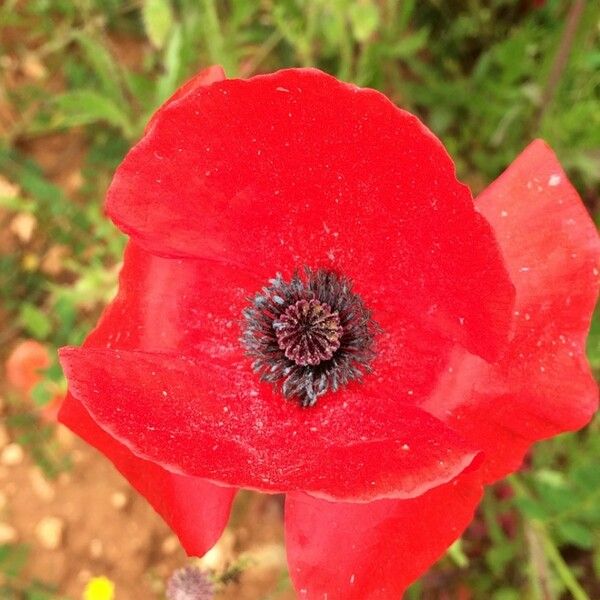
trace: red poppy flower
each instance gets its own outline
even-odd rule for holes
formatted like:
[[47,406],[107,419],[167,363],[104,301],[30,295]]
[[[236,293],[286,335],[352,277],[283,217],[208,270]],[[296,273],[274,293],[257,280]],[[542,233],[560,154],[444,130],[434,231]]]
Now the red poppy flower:
[[60,419],[105,454],[171,525],[190,554],[203,554],[222,533],[237,487],[286,493],[286,539],[291,577],[301,598],[395,598],[458,537],[470,521],[484,485],[517,468],[532,441],[586,425],[596,406],[597,391],[584,356],[584,342],[598,288],[599,239],[593,224],[548,146],[535,141],[475,203],[467,187],[456,180],[454,165],[440,142],[413,116],[395,107],[380,93],[346,84],[315,70],[287,70],[246,80],[226,80],[220,68],[211,68],[193,79],[155,114],[144,136],[118,169],[107,197],[106,212],[130,237],[117,296],[82,348],[65,348],[61,355],[71,390]]

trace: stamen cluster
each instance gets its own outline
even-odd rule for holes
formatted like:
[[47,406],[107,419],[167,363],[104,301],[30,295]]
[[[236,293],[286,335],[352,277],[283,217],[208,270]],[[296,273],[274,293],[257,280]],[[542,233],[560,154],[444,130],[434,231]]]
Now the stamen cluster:
[[253,369],[263,380],[271,383],[287,398],[296,399],[305,407],[314,405],[319,397],[329,391],[336,391],[353,380],[359,380],[371,370],[371,363],[375,355],[374,340],[377,328],[361,298],[353,292],[350,280],[331,271],[321,270],[314,271],[306,268],[302,276],[296,273],[288,283],[279,274],[269,281],[270,285],[265,287],[251,299],[251,305],[243,311],[245,321],[241,340],[248,354],[253,360]]

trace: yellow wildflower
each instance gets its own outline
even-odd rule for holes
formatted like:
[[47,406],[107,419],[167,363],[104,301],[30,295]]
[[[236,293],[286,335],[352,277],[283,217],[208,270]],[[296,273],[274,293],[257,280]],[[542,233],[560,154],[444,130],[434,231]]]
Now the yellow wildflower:
[[114,600],[114,593],[115,585],[109,578],[102,576],[100,577],[95,577],[89,580],[85,587],[83,595],[83,600]]

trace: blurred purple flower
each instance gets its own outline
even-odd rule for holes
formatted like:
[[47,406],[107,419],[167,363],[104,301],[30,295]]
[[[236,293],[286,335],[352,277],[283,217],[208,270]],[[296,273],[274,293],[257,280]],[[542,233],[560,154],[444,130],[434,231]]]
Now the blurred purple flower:
[[198,568],[193,566],[187,566],[174,572],[168,583],[166,593],[168,600],[212,600],[214,597],[214,592],[213,585],[204,572]]

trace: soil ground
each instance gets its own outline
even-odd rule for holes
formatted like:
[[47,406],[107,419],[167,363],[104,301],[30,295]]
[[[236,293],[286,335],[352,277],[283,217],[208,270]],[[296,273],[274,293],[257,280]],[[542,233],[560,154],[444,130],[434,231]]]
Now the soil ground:
[[[7,439],[3,450],[4,464],[0,465],[0,521],[14,529],[15,541],[31,547],[23,578],[28,581],[41,580],[69,599],[81,598],[85,584],[94,576],[106,576],[116,584],[116,600],[163,599],[165,583],[174,570],[189,563],[176,538],[143,498],[136,493],[106,459],[63,427],[58,425],[55,433],[56,441],[72,458],[72,467],[53,480],[48,479],[30,457]],[[217,599],[294,598],[291,592],[274,592],[285,569],[282,522],[282,497],[242,492],[234,506],[232,521],[214,550],[199,564],[218,576],[225,575],[227,583],[218,585]]]

